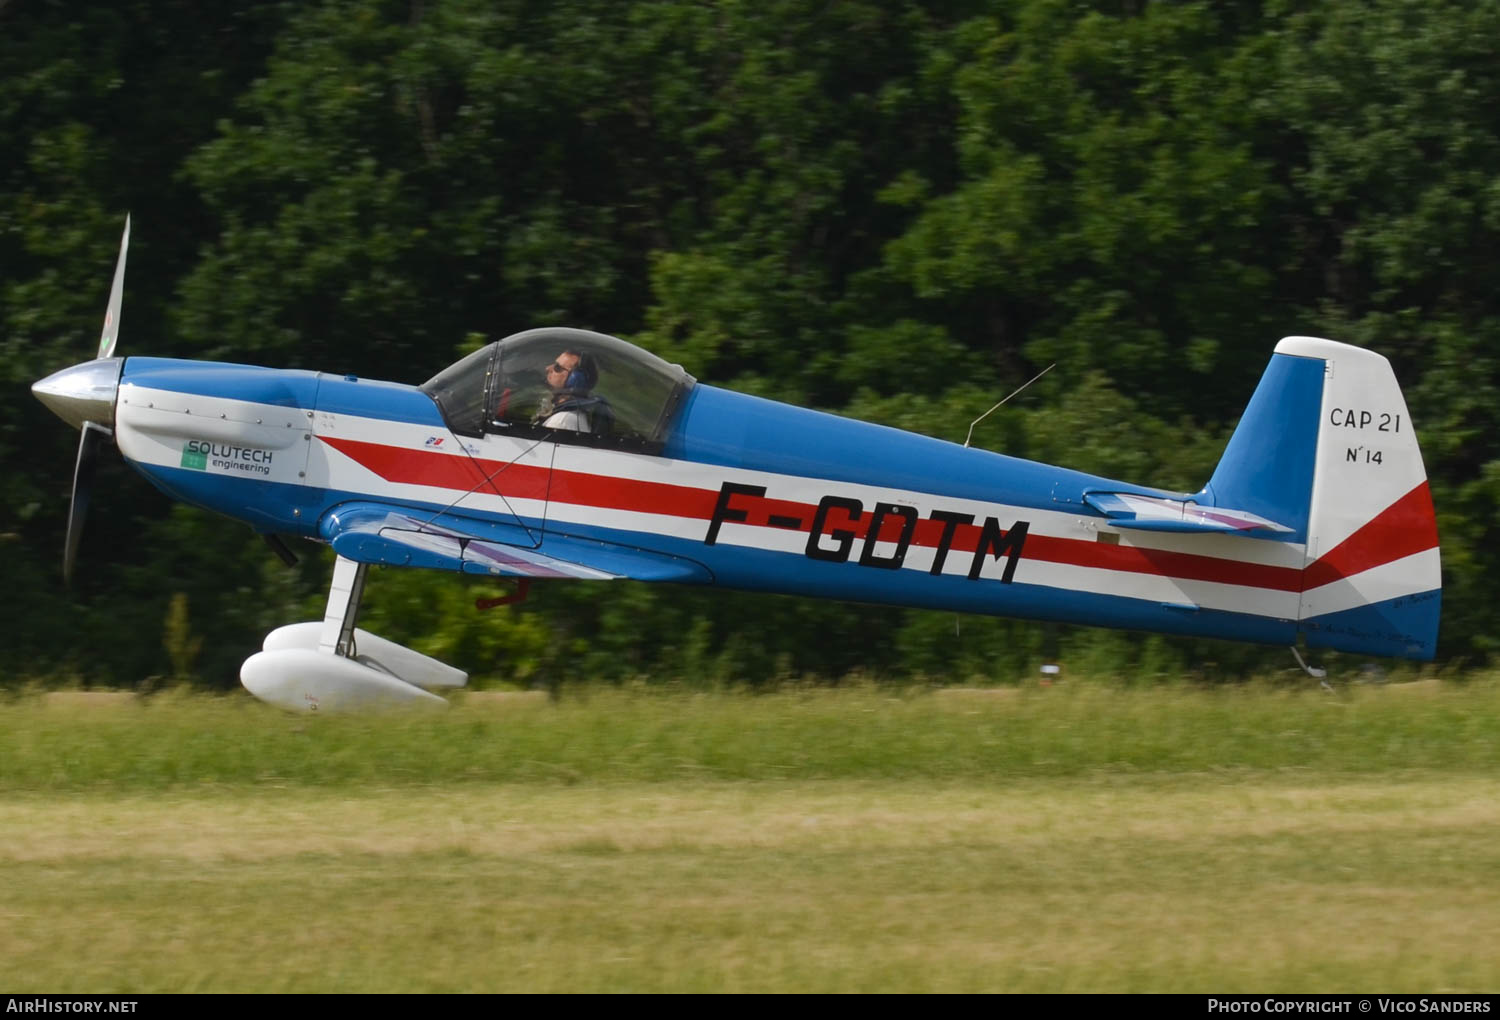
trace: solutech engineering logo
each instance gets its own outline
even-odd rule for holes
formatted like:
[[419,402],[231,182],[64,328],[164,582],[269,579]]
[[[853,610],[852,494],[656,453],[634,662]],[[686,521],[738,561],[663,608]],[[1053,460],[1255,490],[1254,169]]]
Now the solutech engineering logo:
[[182,450],[181,467],[197,470],[213,469],[237,473],[269,476],[273,453],[266,449],[238,447],[201,440],[187,440]]

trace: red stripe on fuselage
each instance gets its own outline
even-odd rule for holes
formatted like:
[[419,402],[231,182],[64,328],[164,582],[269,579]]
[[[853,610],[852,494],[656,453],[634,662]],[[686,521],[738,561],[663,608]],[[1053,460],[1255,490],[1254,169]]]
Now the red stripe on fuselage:
[[320,435],[319,439],[390,482],[429,486],[466,491],[493,491],[505,496],[543,500],[548,497],[549,470],[544,466],[514,464],[466,456],[414,450],[346,438]]
[[717,492],[696,487],[612,476],[604,476],[554,469],[548,502],[707,520],[712,516],[718,496]]
[[[509,465],[505,462],[389,446],[322,435],[322,439],[390,482],[470,491],[487,486],[504,496],[701,520],[712,519],[719,491],[689,486],[560,470],[549,471],[541,467]],[[1025,541],[1025,559],[1091,568],[1294,592],[1301,589],[1301,571],[1294,568],[1251,563],[1203,555],[1032,534]],[[772,516],[800,521],[797,531],[807,534],[817,505],[772,497],[734,496],[734,507],[747,513],[746,520],[731,523],[788,531],[794,529],[769,523]],[[823,531],[847,530],[862,542],[872,519],[873,505],[856,518],[838,508],[827,515]],[[955,527],[948,555],[973,554],[980,544],[983,520]],[[928,518],[917,521],[910,544],[932,548],[941,545],[945,522]],[[897,542],[905,522],[895,514],[885,515],[880,539]]]
[[1303,590],[1309,590],[1435,547],[1439,544],[1434,511],[1428,484],[1425,480],[1377,515],[1342,542],[1305,569]]

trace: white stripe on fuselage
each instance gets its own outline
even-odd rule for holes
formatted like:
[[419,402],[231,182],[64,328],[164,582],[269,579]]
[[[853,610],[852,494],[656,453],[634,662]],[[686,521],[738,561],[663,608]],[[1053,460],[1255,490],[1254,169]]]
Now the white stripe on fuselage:
[[1440,576],[1440,554],[1437,546],[1429,549],[1377,566],[1307,591],[1302,597],[1302,612],[1305,619],[1433,590],[1423,579]]

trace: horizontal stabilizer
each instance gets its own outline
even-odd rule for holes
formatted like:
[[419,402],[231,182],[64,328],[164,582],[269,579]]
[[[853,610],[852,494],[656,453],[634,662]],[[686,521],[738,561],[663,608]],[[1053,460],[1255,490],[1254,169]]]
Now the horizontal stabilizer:
[[1187,533],[1191,532],[1267,536],[1291,535],[1292,529],[1248,511],[1201,505],[1192,500],[1177,500],[1127,493],[1091,492],[1084,495],[1085,502],[1106,516],[1113,527],[1125,529]]

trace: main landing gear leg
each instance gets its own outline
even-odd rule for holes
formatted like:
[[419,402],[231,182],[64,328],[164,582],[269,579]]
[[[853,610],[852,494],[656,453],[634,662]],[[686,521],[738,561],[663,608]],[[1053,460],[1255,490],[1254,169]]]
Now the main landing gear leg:
[[317,651],[352,659],[355,653],[355,625],[369,564],[355,562],[340,556],[336,560],[326,611]]
[[467,674],[432,658],[355,627],[368,569],[368,565],[337,557],[324,621],[288,625],[267,635],[262,651],[248,658],[241,668],[241,683],[259,699],[296,711],[343,711],[396,703],[419,702],[446,706],[446,701],[422,688],[465,686]]

